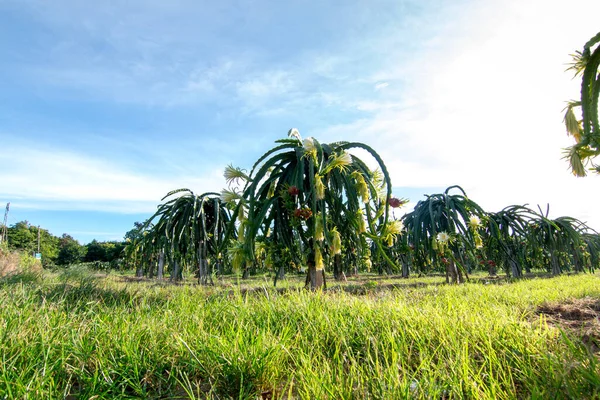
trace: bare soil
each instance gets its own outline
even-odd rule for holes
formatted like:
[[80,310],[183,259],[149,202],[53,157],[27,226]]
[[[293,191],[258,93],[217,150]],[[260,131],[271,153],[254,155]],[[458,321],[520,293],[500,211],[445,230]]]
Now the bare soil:
[[547,318],[549,324],[560,328],[572,336],[580,338],[581,340],[591,352],[600,357],[600,299],[589,297],[578,299],[571,299],[561,303],[545,304],[539,307],[537,311],[538,314],[544,314]]

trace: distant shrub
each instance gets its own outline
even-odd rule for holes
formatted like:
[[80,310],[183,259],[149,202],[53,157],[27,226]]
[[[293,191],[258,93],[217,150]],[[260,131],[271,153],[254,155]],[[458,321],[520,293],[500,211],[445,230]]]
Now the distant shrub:
[[112,270],[117,271],[122,269],[122,260],[120,259],[109,261],[100,261],[78,262],[59,266],[55,266],[54,269],[57,272],[70,269],[83,267],[91,271],[97,271],[108,272]]
[[4,245],[0,249],[0,278],[4,282],[11,282],[38,281],[42,270],[41,262],[29,254],[15,251],[9,251]]
[[365,282],[363,286],[365,286],[367,288],[374,288],[378,286],[378,282],[370,280],[366,282]]
[[82,281],[92,278],[93,272],[89,264],[94,264],[95,262],[85,263],[71,264],[66,267],[61,269],[59,273],[59,279],[66,282],[69,281]]
[[3,277],[18,271],[19,262],[19,258],[18,254],[11,252],[7,251],[4,247],[0,247],[0,277]]
[[27,253],[19,253],[19,269],[22,271],[31,271],[42,272],[42,266],[41,261],[37,259],[31,255]]

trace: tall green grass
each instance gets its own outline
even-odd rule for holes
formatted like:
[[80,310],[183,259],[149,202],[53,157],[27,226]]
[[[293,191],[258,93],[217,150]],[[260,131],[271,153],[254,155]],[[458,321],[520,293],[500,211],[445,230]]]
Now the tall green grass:
[[235,290],[156,284],[124,284],[109,280],[74,274],[37,281],[16,281],[0,283],[0,399],[85,398],[221,398],[254,399],[270,392],[277,398],[332,399],[475,398],[480,399],[547,398],[599,398],[600,370],[597,360],[578,339],[562,333],[535,314],[535,307],[543,302],[588,296],[600,297],[599,277],[594,274],[532,280],[500,285],[467,284],[459,286],[442,285],[374,292],[358,296],[339,291],[320,293],[293,290],[280,294],[268,288],[246,296]]

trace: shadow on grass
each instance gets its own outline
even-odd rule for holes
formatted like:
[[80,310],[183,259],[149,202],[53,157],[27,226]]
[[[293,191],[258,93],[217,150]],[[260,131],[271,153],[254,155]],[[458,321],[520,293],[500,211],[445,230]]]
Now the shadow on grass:
[[93,304],[100,304],[107,307],[136,307],[143,303],[149,303],[155,306],[161,306],[167,303],[168,299],[164,296],[157,295],[146,293],[142,294],[137,291],[133,291],[126,288],[116,289],[100,287],[94,278],[85,278],[78,281],[68,282],[63,282],[56,285],[46,286],[39,289],[40,301],[62,304],[69,309],[89,308]]
[[36,271],[23,271],[25,272],[13,273],[9,274],[0,278],[0,286],[6,286],[18,284],[36,284],[40,283],[42,279],[40,273]]
[[[162,279],[124,275],[98,276],[73,271],[63,275],[64,283],[55,287],[50,295],[53,299],[64,299],[75,300],[79,298],[89,301],[100,300],[108,304],[118,305],[131,304],[137,297],[137,290],[119,289],[119,290],[99,288],[94,281],[107,278],[116,283],[127,285],[129,288],[139,286],[139,290],[159,287],[184,287],[204,289],[209,296],[223,297],[255,295],[268,297],[273,294],[281,294],[294,293],[305,290],[304,285],[305,275],[287,275],[283,281],[287,282],[287,286],[275,287],[271,285],[272,277],[265,275],[252,276],[246,279],[238,279],[234,276],[219,277],[214,279],[214,285],[201,285],[194,279],[190,277],[181,281],[172,281],[168,278]],[[349,276],[347,281],[337,281],[329,277],[326,291],[331,293],[342,292],[361,296],[408,289],[443,286],[447,285],[444,274],[434,273],[406,278],[399,275],[367,275]],[[557,277],[544,272],[526,274],[523,278],[510,278],[505,275],[491,275],[472,274],[469,278],[470,283],[486,285],[502,285],[524,280],[537,279],[548,279]],[[156,295],[152,302],[160,303],[162,298]],[[441,278],[435,281],[426,278]],[[426,279],[425,282],[417,280],[422,278]]]

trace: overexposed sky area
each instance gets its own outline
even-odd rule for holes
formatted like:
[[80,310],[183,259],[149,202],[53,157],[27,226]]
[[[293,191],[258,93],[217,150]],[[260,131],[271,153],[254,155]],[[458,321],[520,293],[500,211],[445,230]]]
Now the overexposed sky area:
[[488,212],[514,204],[549,205],[551,218],[569,214],[600,230],[600,177],[574,178],[562,157],[562,149],[570,144],[561,119],[566,101],[578,97],[580,84],[567,69],[571,54],[599,31],[599,1],[488,0],[364,1],[272,2],[118,1],[106,3],[28,0],[0,0],[0,102],[0,207],[11,201],[9,224],[25,219],[58,235],[68,233],[82,241],[120,239],[135,221],[149,217],[164,194],[175,188],[188,187],[196,192],[218,191],[226,185],[221,173],[228,163],[247,168],[292,127],[323,142],[346,140],[365,142],[381,154],[391,174],[395,195],[416,201],[452,185],[459,185]]

